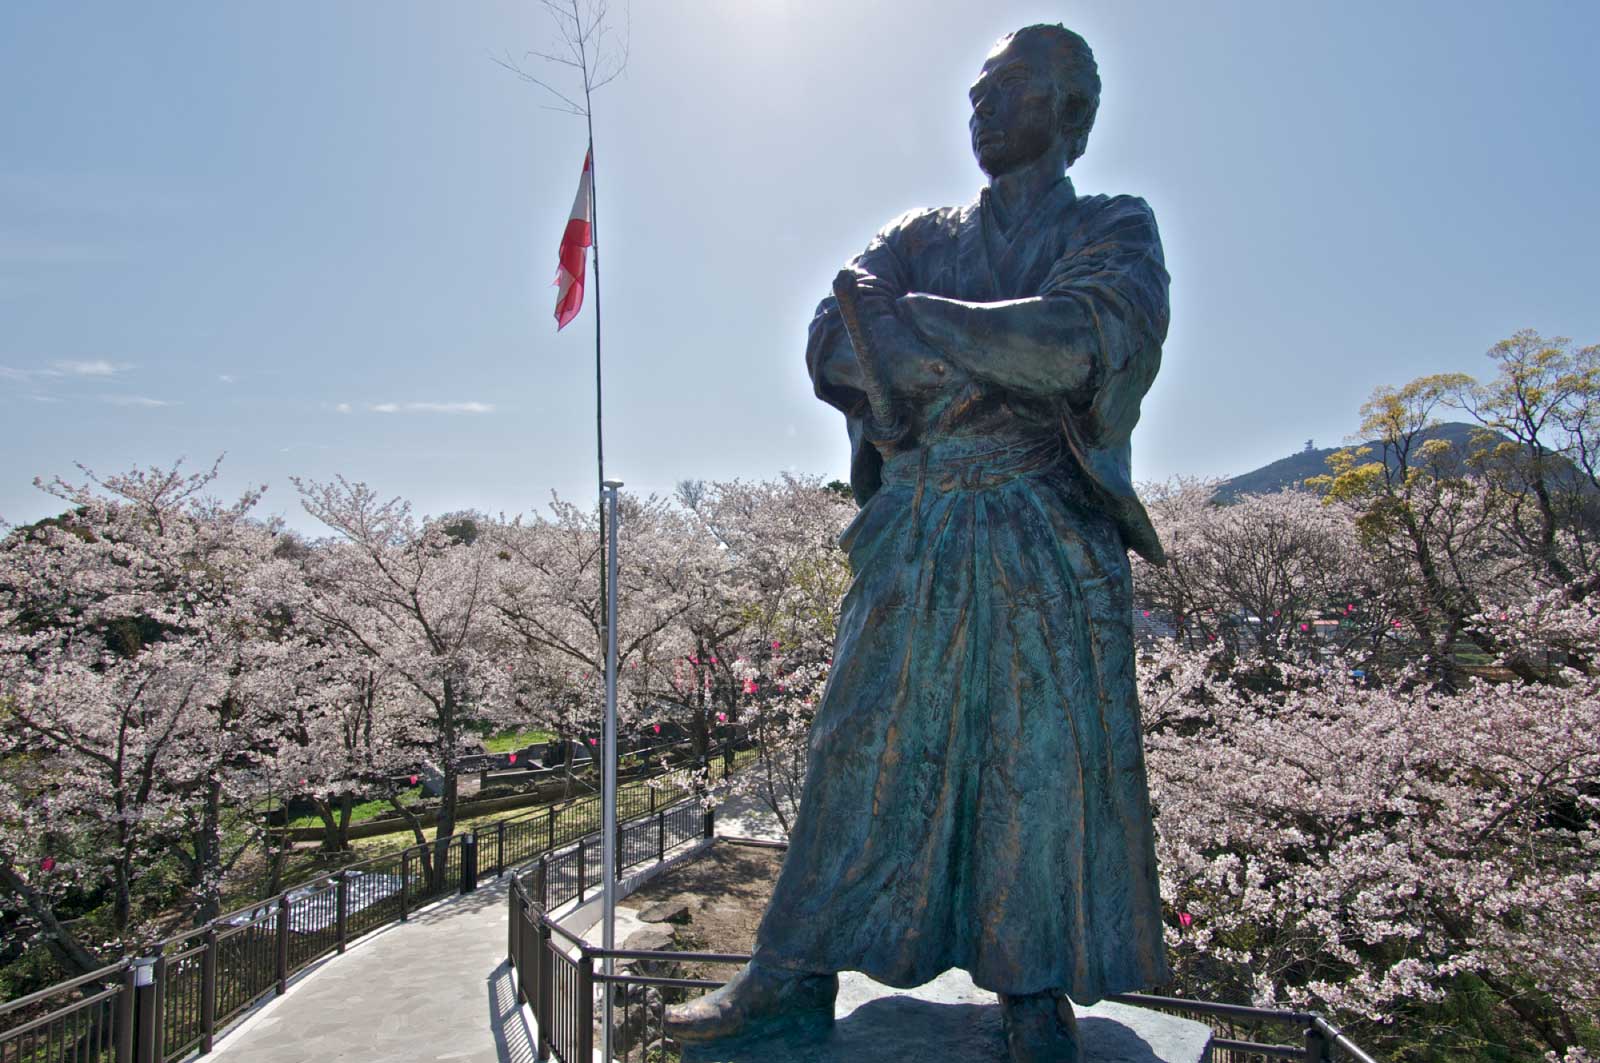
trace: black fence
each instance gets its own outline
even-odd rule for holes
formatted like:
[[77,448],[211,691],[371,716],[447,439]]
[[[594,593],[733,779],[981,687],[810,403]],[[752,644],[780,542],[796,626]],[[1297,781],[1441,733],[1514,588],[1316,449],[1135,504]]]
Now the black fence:
[[[576,893],[566,879],[557,879],[551,868],[572,866],[571,852],[552,856],[510,882],[508,956],[516,974],[519,999],[531,1007],[537,1029],[537,1057],[568,1063],[590,1063],[597,1046],[597,1016],[603,1012],[603,992],[612,994],[612,1058],[621,1063],[664,1063],[678,1058],[678,1047],[665,1036],[665,1006],[719,987],[722,982],[651,974],[680,964],[743,963],[750,957],[738,954],[638,951],[595,948],[548,917],[548,911],[584,893],[586,864],[579,856]],[[1140,994],[1123,994],[1110,1000],[1203,1022],[1213,1031],[1212,1063],[1374,1063],[1378,1062],[1320,1016],[1311,1013],[1266,1009]],[[635,968],[610,975],[597,971],[608,957]]]
[[[710,954],[607,952],[596,950],[546,916],[548,911],[574,900],[580,903],[604,884],[600,844],[588,837],[566,851],[544,855],[527,872],[512,877],[509,893],[508,957],[516,971],[520,1001],[533,1006],[538,1032],[539,1059],[554,1057],[564,1063],[588,1063],[593,1059],[595,1027],[595,986],[609,977],[595,972],[594,957],[670,956],[673,961],[719,959],[741,963],[745,957],[718,957]],[[688,802],[618,825],[616,875],[620,880],[631,867],[664,861],[667,856],[714,835],[714,815],[693,802]]]
[[[420,906],[475,889],[480,875],[497,875],[537,859],[539,880],[550,885],[540,898],[557,905],[563,896],[582,896],[600,881],[600,847],[592,836],[601,826],[601,798],[593,795],[478,826],[476,830],[360,862],[223,916],[205,926],[158,943],[147,957],[130,959],[0,1006],[0,1063],[171,1063],[211,1051],[219,1032],[265,998],[284,993],[291,977],[370,931],[408,919]],[[691,796],[692,784],[667,777],[633,782],[618,788],[619,819],[634,814],[619,832],[620,866],[630,869],[708,831],[709,815]],[[725,772],[719,759],[710,765],[713,779]]]

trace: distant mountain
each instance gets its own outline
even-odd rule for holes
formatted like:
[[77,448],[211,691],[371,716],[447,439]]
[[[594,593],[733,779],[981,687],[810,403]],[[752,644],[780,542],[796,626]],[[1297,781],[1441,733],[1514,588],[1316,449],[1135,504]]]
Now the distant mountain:
[[[1227,480],[1220,485],[1214,497],[1222,503],[1234,501],[1239,495],[1271,493],[1301,484],[1308,478],[1328,473],[1327,458],[1344,447],[1331,447],[1305,450]],[[1469,453],[1473,434],[1481,430],[1476,426],[1463,423],[1445,423],[1424,431],[1420,436],[1421,440],[1444,439],[1451,443],[1456,454],[1464,456]],[[1374,455],[1382,453],[1381,445],[1374,441],[1363,445],[1372,447]]]

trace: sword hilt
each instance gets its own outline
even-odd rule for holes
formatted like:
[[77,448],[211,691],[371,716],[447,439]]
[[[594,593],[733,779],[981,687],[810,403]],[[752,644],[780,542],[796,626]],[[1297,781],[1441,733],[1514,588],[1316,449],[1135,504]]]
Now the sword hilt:
[[832,287],[844,326],[855,354],[871,413],[866,426],[868,438],[875,442],[893,442],[904,436],[906,427],[896,410],[882,376],[875,350],[860,315],[860,293],[858,273],[847,267],[836,275]]

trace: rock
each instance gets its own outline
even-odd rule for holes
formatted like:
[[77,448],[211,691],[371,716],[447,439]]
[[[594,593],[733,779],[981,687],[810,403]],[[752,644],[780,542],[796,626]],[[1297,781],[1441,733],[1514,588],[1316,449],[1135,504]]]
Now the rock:
[[650,925],[638,929],[629,935],[622,946],[623,949],[633,951],[674,951],[676,947],[674,933],[670,928],[656,925]]
[[[669,927],[662,925],[647,925],[634,931],[623,943],[623,949],[632,951],[673,952],[677,947],[673,932]],[[680,964],[673,960],[645,960],[635,959],[628,962],[639,974],[652,977],[683,977],[683,970]]]
[[639,912],[637,917],[641,922],[654,923],[688,924],[691,919],[689,906],[685,903],[676,901],[662,901]]

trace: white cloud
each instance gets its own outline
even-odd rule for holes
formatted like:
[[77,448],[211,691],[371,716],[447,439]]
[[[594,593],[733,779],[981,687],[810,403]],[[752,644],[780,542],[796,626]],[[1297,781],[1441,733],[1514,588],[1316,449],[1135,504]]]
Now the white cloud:
[[0,379],[20,381],[69,377],[107,379],[135,367],[130,364],[116,363],[103,359],[90,360],[63,360],[52,363],[51,367],[35,369],[0,366]]
[[335,406],[336,413],[347,414],[352,412],[352,407],[350,403],[346,402],[341,402]]
[[221,374],[218,378],[219,382],[226,384],[231,384],[235,383],[237,378],[231,374]]
[[119,406],[146,408],[164,407],[176,405],[173,401],[157,399],[143,396],[124,395],[116,396],[103,396],[102,401],[108,404]]
[[483,414],[492,413],[495,408],[493,404],[474,401],[464,402],[427,402],[385,403],[371,404],[368,408],[374,412],[386,414],[433,413],[450,414]]
[[54,375],[103,378],[110,377],[133,368],[131,365],[114,363],[104,359],[78,361],[68,360],[53,362]]

